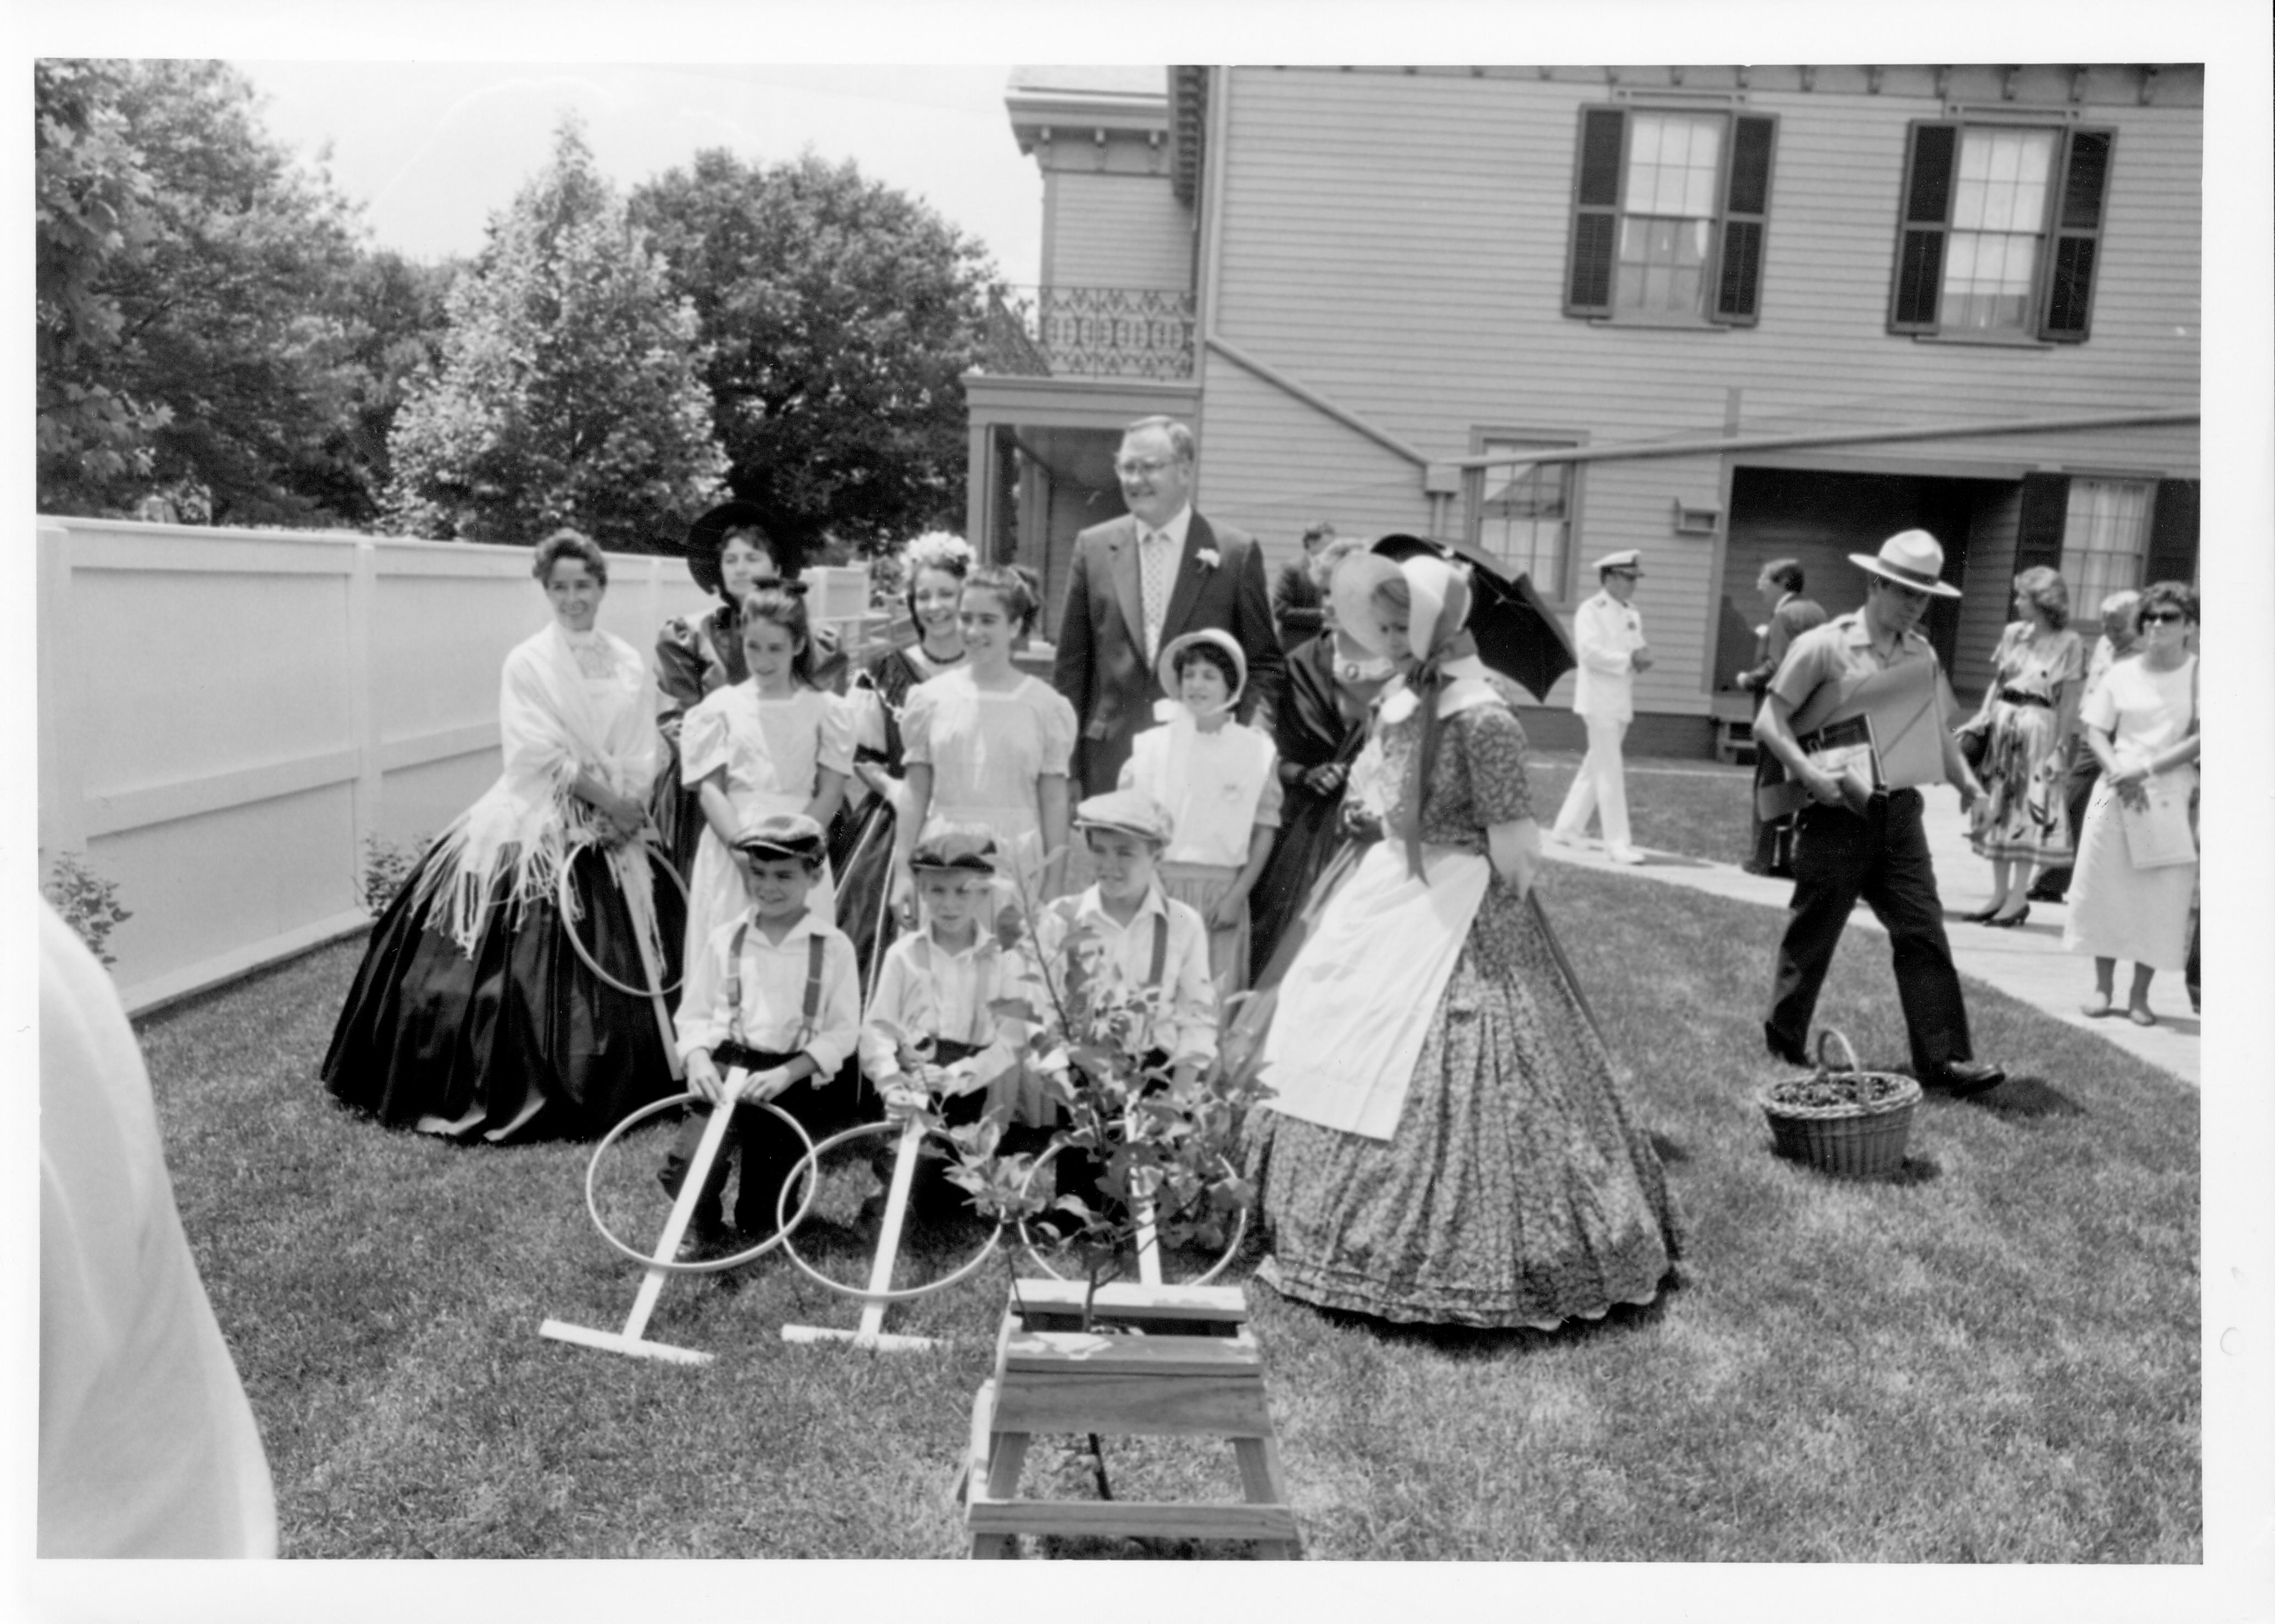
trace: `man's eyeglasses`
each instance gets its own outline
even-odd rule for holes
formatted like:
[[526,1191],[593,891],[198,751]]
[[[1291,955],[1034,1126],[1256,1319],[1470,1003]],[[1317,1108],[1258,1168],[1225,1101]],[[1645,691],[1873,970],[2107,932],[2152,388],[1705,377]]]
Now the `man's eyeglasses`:
[[2144,613],[2139,616],[2139,622],[2144,625],[2151,623],[2168,622],[2179,623],[2185,620],[2185,616],[2178,610],[2157,610]]
[[1142,459],[1133,458],[1118,458],[1114,465],[1115,473],[1122,478],[1151,477],[1157,474],[1172,465],[1174,458],[1157,457]]

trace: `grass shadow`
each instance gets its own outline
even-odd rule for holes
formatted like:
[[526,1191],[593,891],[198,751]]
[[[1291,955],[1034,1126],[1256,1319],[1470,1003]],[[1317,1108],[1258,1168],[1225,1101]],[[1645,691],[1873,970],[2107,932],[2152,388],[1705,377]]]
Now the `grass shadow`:
[[1340,1329],[1366,1332],[1385,1348],[1426,1349],[1459,1362],[1474,1362],[1533,1354],[1553,1348],[1567,1348],[1627,1336],[1657,1325],[1666,1317],[1670,1301],[1682,1291],[1687,1282],[1679,1265],[1671,1267],[1659,1283],[1658,1295],[1647,1304],[1616,1303],[1597,1318],[1574,1318],[1548,1331],[1528,1326],[1485,1327],[1387,1321],[1356,1311],[1308,1305],[1322,1320]]
[[1998,1087],[1966,1102],[2003,1117],[2027,1119],[2084,1116],[2090,1114],[2082,1105],[2041,1077],[2032,1075],[2011,1076]]
[[1930,1156],[1908,1155],[1895,1169],[1879,1174],[1842,1173],[1818,1166],[1804,1157],[1773,1149],[1772,1153],[1782,1164],[1815,1175],[1826,1182],[1838,1185],[1910,1186],[1931,1182],[1942,1177],[1942,1165]]
[[1693,1159],[1691,1152],[1679,1142],[1660,1132],[1650,1131],[1646,1136],[1655,1154],[1663,1164],[1674,1166],[1688,1163]]

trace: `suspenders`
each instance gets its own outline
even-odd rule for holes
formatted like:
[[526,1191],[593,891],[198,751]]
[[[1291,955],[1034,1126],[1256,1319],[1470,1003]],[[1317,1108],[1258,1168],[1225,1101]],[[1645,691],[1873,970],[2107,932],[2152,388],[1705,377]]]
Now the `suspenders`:
[[[827,935],[817,932],[808,936],[808,963],[800,1027],[787,1052],[794,1054],[805,1048],[813,1035],[820,1006],[822,978],[827,942]],[[738,924],[730,945],[729,967],[726,987],[733,1011],[729,1039],[739,1046],[745,1046],[742,1025],[741,956],[751,922],[747,917]]]
[[[1150,963],[1145,986],[1147,991],[1159,991],[1164,981],[1168,945],[1168,921],[1166,909],[1151,917]],[[1067,967],[1069,997],[1078,1002],[1086,1000],[1087,977],[1083,973],[1079,962],[1070,956]],[[1067,905],[1063,917],[1070,929],[1075,918],[1074,908]]]

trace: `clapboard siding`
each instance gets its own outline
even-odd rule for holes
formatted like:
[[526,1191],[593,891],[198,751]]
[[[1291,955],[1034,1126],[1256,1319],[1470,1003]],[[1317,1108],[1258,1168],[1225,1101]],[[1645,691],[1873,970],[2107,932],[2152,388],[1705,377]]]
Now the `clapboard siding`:
[[[1240,68],[1226,74],[1213,329],[1228,341],[1436,459],[1468,455],[1478,428],[1510,424],[1565,427],[1597,447],[1726,434],[1983,426],[2098,412],[2194,409],[2199,387],[2202,113],[2192,107],[2088,106],[2081,122],[2117,132],[2089,343],[1982,346],[1893,336],[1885,329],[1907,127],[1943,110],[1932,96],[1752,93],[1745,110],[1779,118],[1758,325],[1746,329],[1652,328],[1574,321],[1561,313],[1574,157],[1581,108],[1611,101],[1604,87],[1549,81]],[[1293,555],[1302,522],[1324,516],[1348,530],[1424,529],[1430,512],[1414,465],[1215,354],[1206,359],[1203,502],[1210,513],[1258,531],[1275,563]],[[1667,714],[1705,710],[1726,594],[1750,622],[1755,548],[1724,561],[1720,539],[1675,535],[1674,505],[1720,500],[1722,457],[1599,462],[1584,470],[1574,595],[1593,588],[1587,562],[1619,547],[1642,548],[1649,571],[1636,599],[1660,662],[1638,683],[1638,706]],[[2193,475],[2199,465],[2196,429],[2186,427],[2016,434],[1993,433],[1854,448],[1862,469],[2010,481],[2039,468]],[[1955,676],[1980,668],[2002,619],[2014,540],[1992,487],[1975,487]],[[1826,607],[1854,607],[1854,580],[1826,580]]]
[[1738,331],[1626,328],[1565,319],[1561,302],[1577,110],[1604,93],[1561,83],[1242,70],[1230,74],[1218,330],[1435,455],[1465,449],[1470,424],[1509,417],[1519,397],[1528,416],[1580,416],[1604,440],[1719,431],[1729,389],[1743,390],[1742,426],[1871,427],[2108,407],[2194,404],[2197,372],[2200,113],[2192,108],[2090,109],[2091,121],[2119,129],[2092,341],[2082,345],[1998,349],[1890,336],[1884,327],[1905,132],[1909,120],[1940,110],[1931,99],[1757,94],[1747,105],[1780,118],[1759,326]]
[[1192,217],[1190,209],[1176,201],[1167,174],[1138,174],[1059,169],[1047,173],[1047,218],[1052,227],[1043,250],[1043,278],[1050,285],[1190,290],[1192,283]]

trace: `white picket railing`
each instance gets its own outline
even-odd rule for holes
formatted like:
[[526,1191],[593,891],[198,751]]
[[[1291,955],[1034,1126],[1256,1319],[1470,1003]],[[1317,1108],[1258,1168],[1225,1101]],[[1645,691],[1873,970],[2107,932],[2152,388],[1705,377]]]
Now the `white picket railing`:
[[[367,835],[408,846],[439,830],[497,775],[497,684],[503,654],[547,620],[526,548],[331,533],[228,530],[41,516],[38,521],[39,833],[42,863],[71,850],[115,884],[130,918],[110,938],[115,976],[130,1011],[145,1009],[362,926],[359,884]],[[701,611],[706,601],[677,559],[615,555],[600,623],[647,652],[664,617]]]

